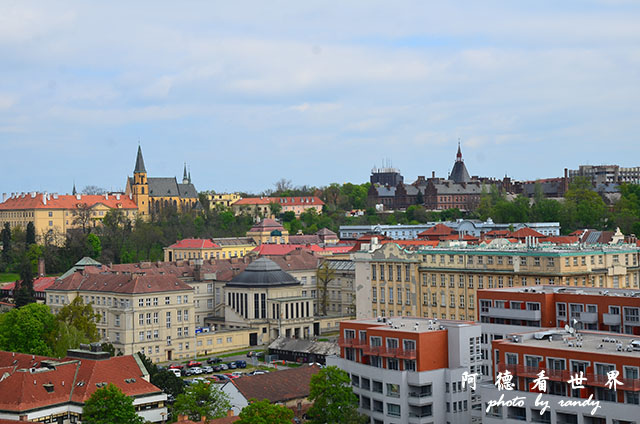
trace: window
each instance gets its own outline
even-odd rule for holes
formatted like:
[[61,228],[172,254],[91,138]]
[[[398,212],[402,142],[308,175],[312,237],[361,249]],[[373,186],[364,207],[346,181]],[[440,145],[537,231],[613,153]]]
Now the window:
[[165,298],[165,305],[170,305],[170,298],[171,297],[167,296]]
[[377,287],[373,287],[372,290],[372,301],[375,303],[377,303]]
[[387,383],[386,385],[387,391],[386,395],[390,397],[400,397],[400,386],[397,384]]
[[[372,280],[376,280],[377,279],[376,274],[376,270],[377,268],[375,264],[371,265],[371,278]],[[306,281],[306,277],[302,277],[305,279]]]
[[144,314],[140,313],[142,314],[139,314],[139,325],[144,325]]
[[171,312],[166,312],[166,328],[171,328]]
[[387,403],[387,414],[391,416],[400,417],[401,413],[400,405],[397,404]]

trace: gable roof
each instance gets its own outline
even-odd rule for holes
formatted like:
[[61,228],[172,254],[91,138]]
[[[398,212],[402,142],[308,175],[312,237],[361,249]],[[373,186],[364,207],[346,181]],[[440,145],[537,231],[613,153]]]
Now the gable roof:
[[439,223],[434,226],[427,229],[417,235],[421,237],[432,236],[447,236],[453,234],[454,230],[446,225],[441,223]]
[[192,287],[185,283],[174,275],[141,274],[115,273],[114,272],[94,274],[78,271],[64,278],[55,281],[47,290],[78,291],[89,291],[132,294],[176,291],[193,290]]
[[523,227],[516,231],[512,232],[509,236],[510,238],[523,239],[527,237],[542,238],[546,237],[546,236],[532,229],[527,227]]
[[215,248],[220,247],[209,239],[202,239],[188,238],[186,239],[180,240],[173,244],[169,246],[169,248],[180,249],[196,249]]
[[5,202],[0,203],[0,210],[17,210],[40,209],[78,209],[79,206],[84,205],[91,207],[101,204],[109,208],[116,209],[137,209],[137,205],[129,196],[119,195],[54,195],[39,193],[31,193],[7,198]]
[[315,365],[312,366],[307,365],[299,367],[260,375],[245,376],[232,380],[231,382],[247,400],[254,398],[258,400],[266,399],[273,403],[278,402],[284,402],[295,399],[300,399],[308,397],[310,389],[309,385],[312,376],[319,372],[319,367]]
[[284,230],[284,228],[281,224],[274,220],[269,218],[265,218],[257,224],[252,227],[249,231],[252,232],[258,232],[271,231],[275,229]]

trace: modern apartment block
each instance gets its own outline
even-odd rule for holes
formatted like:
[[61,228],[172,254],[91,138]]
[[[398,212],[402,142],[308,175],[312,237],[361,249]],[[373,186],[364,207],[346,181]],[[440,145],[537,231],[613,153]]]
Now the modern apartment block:
[[571,178],[578,176],[589,177],[595,184],[614,183],[627,183],[636,184],[640,183],[640,167],[622,167],[618,165],[580,165],[577,170],[569,170],[568,173]]
[[359,411],[370,417],[373,424],[392,423],[402,424],[453,423],[465,424],[472,422],[471,411],[473,406],[480,407],[480,399],[470,386],[462,383],[464,373],[475,373],[479,371],[481,329],[479,324],[473,322],[437,320],[409,317],[363,319],[341,322],[340,327],[340,357],[327,357],[327,365],[335,365],[349,373],[354,392],[358,396],[360,404]]
[[353,258],[356,263],[356,314],[357,318],[405,316],[435,317],[443,319],[476,320],[477,290],[486,288],[539,287],[543,285],[562,285],[585,288],[594,287],[603,289],[639,287],[640,269],[638,262],[639,248],[633,245],[594,246],[590,247],[543,245],[530,246],[498,239],[486,244],[470,246],[463,242],[440,243],[438,247],[418,246],[417,250],[407,250],[393,243],[379,245],[373,237],[371,244],[363,244],[360,251],[354,253]]
[[483,323],[489,323],[543,327],[563,327],[568,324],[578,329],[607,331],[640,336],[640,291],[629,289],[603,289],[587,287],[538,286],[540,287],[518,287],[478,291],[478,319]]
[[587,331],[567,331],[562,328],[516,334],[508,339],[493,341],[494,361],[497,372],[494,376],[494,381],[480,384],[479,388],[482,398],[482,422],[486,424],[499,423],[534,422],[540,423],[617,424],[637,423],[640,411],[640,340],[631,336]]

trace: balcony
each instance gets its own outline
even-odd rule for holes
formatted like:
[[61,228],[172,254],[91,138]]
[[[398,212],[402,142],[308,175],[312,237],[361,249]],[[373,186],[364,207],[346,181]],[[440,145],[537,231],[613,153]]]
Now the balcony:
[[620,325],[621,323],[621,318],[620,314],[603,313],[603,324],[611,326]]
[[[545,370],[545,375],[549,380],[554,381],[565,382],[569,381],[574,373],[568,370],[557,370],[535,367],[530,367],[522,365],[513,365],[499,364],[498,368],[501,373],[507,370],[516,377],[520,377],[537,378],[538,373]],[[608,380],[607,376],[598,374],[588,373],[583,374],[587,379],[584,386],[601,387],[605,387]],[[618,377],[617,379],[623,383],[624,390],[638,392],[640,392],[640,379],[631,379]]]
[[498,308],[490,307],[485,315],[494,318],[512,319],[534,321],[541,319],[541,310],[531,310]]
[[362,347],[364,355],[378,356],[389,357],[400,359],[417,359],[416,350],[407,350],[399,348],[388,348],[381,346],[371,346],[367,345]]
[[639,315],[625,315],[624,318],[624,325],[631,326],[640,326],[640,320],[638,316]]
[[579,321],[586,324],[593,324],[598,322],[598,314],[593,312],[581,312],[579,316]]
[[342,347],[363,348],[367,346],[367,344],[366,340],[361,340],[357,338],[347,338],[341,337],[338,341],[339,346]]

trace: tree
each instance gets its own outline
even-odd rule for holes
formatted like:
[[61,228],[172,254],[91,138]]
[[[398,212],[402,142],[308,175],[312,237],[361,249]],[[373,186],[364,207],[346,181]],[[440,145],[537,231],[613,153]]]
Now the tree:
[[327,314],[328,298],[328,286],[332,280],[333,281],[335,277],[335,273],[334,269],[330,268],[329,264],[326,260],[316,271],[316,280],[318,283],[319,297],[318,297],[320,304],[322,316]]
[[28,221],[30,222],[27,224],[26,233],[26,243],[27,245],[31,245],[36,243],[36,236],[35,227],[32,221]]
[[33,265],[26,252],[22,257],[20,265],[20,283],[16,282],[14,289],[14,300],[17,308],[19,308],[28,304],[36,302],[35,293],[33,286]]
[[188,387],[185,392],[177,397],[173,409],[175,414],[187,415],[192,421],[200,421],[203,416],[208,420],[222,417],[226,415],[231,406],[228,396],[217,387],[212,387],[208,384],[204,382],[199,382]]
[[0,315],[0,350],[25,353],[35,355],[51,356],[52,352],[52,347],[53,333],[55,329],[55,316],[50,312],[49,307],[43,304],[32,303],[22,307],[10,310],[10,311]]
[[97,235],[93,234],[89,234],[87,237],[87,242],[89,249],[90,253],[91,252],[90,256],[94,259],[96,259],[100,257],[102,250],[101,240],[100,239]]
[[87,203],[83,203],[78,205],[74,213],[74,217],[73,221],[74,225],[80,225],[82,228],[82,232],[86,233],[90,225],[92,212],[91,207]]
[[270,202],[269,205],[270,212],[272,216],[277,217],[280,213],[282,209],[282,206],[277,202]]
[[82,418],[82,422],[86,424],[144,424],[145,420],[136,413],[132,398],[126,395],[116,386],[110,383],[107,386],[96,390],[86,402],[83,408]]
[[337,423],[358,424],[366,422],[364,417],[357,412],[358,404],[358,397],[354,394],[350,384],[350,378],[346,372],[334,366],[329,366],[322,369],[316,374],[312,376],[310,383],[310,392],[309,399],[314,402],[307,414],[310,418],[309,422],[313,424],[324,424]]
[[162,391],[173,397],[173,399],[177,398],[180,394],[184,393],[184,382],[173,373],[165,369],[160,370],[151,360],[142,353],[138,353],[139,356],[145,367],[149,373],[151,383],[162,389]]
[[[101,317],[99,313],[94,312],[93,308],[91,303],[85,304],[80,296],[76,296],[69,304],[62,307],[56,315],[56,321],[78,330],[83,339],[82,343],[91,342],[95,342],[99,340],[98,332],[95,324],[100,321]],[[74,348],[79,346],[74,346]]]
[[3,228],[1,232],[1,239],[3,244],[2,257],[4,263],[7,264],[9,263],[10,254],[12,246],[11,247],[12,236],[10,226],[8,222],[5,222]]
[[82,194],[89,195],[101,195],[106,193],[107,191],[103,188],[93,185],[86,185],[82,191]]
[[239,415],[239,419],[235,424],[291,424],[294,414],[290,409],[282,405],[272,404],[267,400],[258,401],[255,399],[251,399],[249,405],[243,408]]

